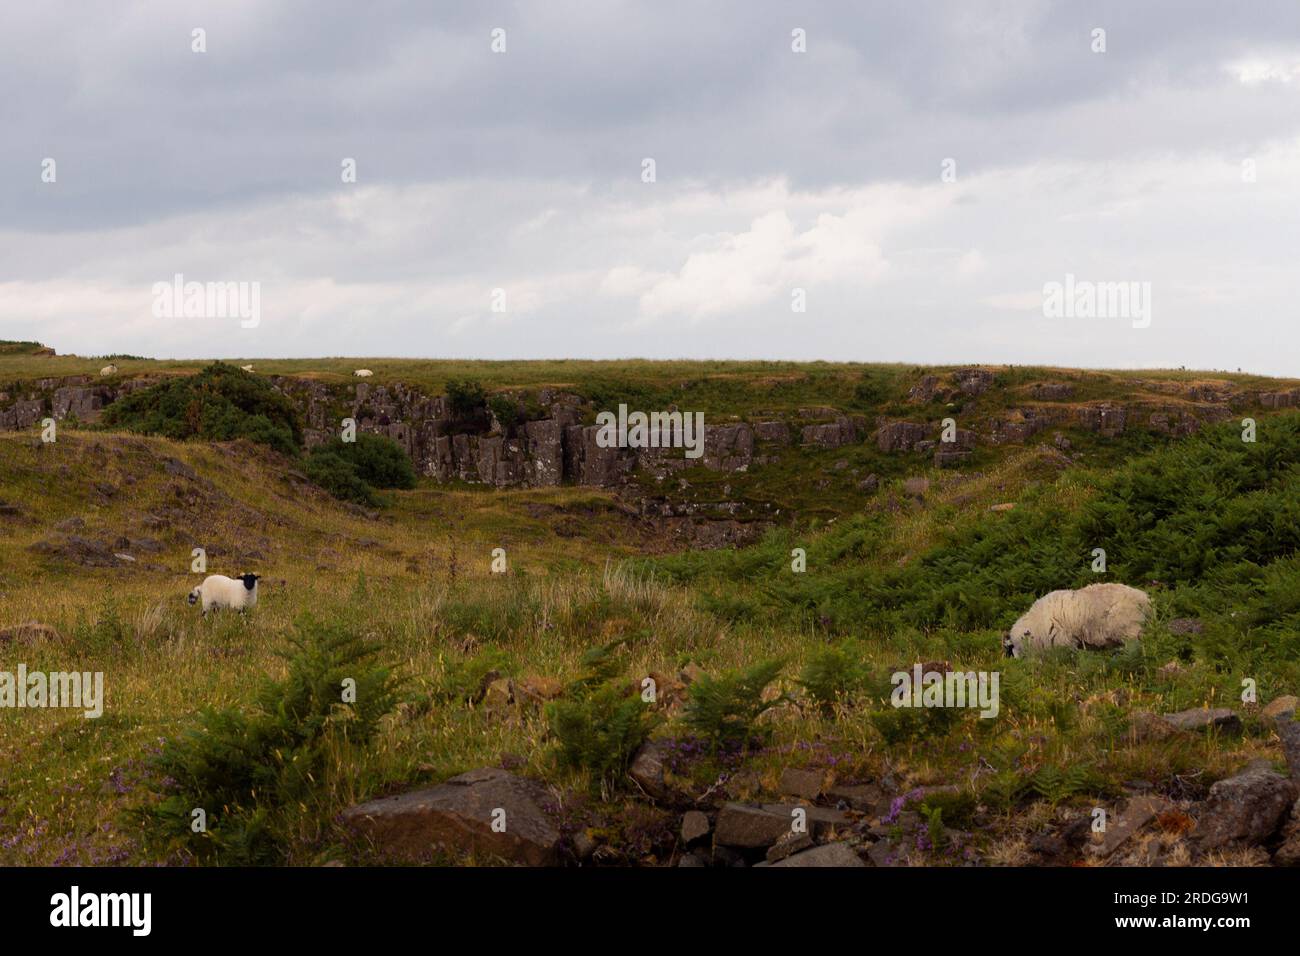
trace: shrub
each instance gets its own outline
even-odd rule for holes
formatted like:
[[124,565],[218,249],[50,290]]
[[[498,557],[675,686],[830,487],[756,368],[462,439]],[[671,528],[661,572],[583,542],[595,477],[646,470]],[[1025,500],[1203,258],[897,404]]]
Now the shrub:
[[401,446],[388,437],[370,433],[360,433],[354,442],[345,442],[338,438],[313,449],[306,461],[305,470],[312,480],[338,498],[373,506],[377,501],[372,489],[408,489],[415,486],[416,476],[411,461]]
[[[365,747],[372,740],[380,719],[394,707],[397,684],[388,668],[375,664],[378,646],[361,638],[344,624],[323,624],[304,618],[285,656],[289,670],[283,681],[265,680],[249,713],[234,708],[202,711],[197,727],[167,742],[150,764],[159,777],[160,803],[136,811],[143,817],[149,837],[219,863],[258,864],[284,862],[290,828],[299,823],[309,805],[327,819],[335,809],[332,791],[349,753]],[[206,832],[195,833],[191,826],[196,807],[206,812]],[[343,680],[355,680],[355,703],[343,703]]]
[[508,655],[500,649],[490,648],[475,656],[452,664],[447,667],[437,693],[439,698],[463,704],[477,702],[483,695],[488,684],[497,677],[509,674],[512,668]]
[[875,377],[870,373],[864,373],[861,380],[855,385],[853,393],[853,403],[857,408],[873,409],[884,403],[889,395],[889,388],[887,384]]
[[895,707],[891,705],[871,713],[867,719],[890,747],[931,739],[939,739],[948,735],[958,718],[958,712],[955,708],[933,707]]
[[861,660],[847,648],[842,646],[831,646],[815,652],[808,660],[797,679],[798,683],[823,710],[829,711],[834,704],[842,702],[862,687],[865,679]]
[[757,718],[782,698],[766,701],[761,698],[765,690],[779,675],[785,663],[780,660],[770,660],[757,663],[749,668],[730,672],[718,678],[703,676],[690,686],[682,719],[691,729],[709,741],[714,748],[748,744],[753,737]]
[[267,445],[285,454],[298,456],[302,434],[297,412],[291,400],[273,388],[266,380],[225,363],[217,362],[190,376],[178,377],[126,396],[106,408],[103,418],[104,426],[181,440],[227,441],[243,437]]
[[484,387],[479,382],[472,380],[450,380],[446,387],[449,406],[453,417],[460,419],[467,419],[471,417],[485,406],[486,394]]
[[646,703],[625,684],[610,682],[566,698],[554,701],[547,705],[547,715],[551,730],[558,742],[556,760],[561,767],[588,770],[592,775],[593,783],[608,785],[620,777],[638,748],[645,742],[658,719]]
[[494,395],[488,400],[487,405],[491,412],[500,423],[504,429],[508,430],[518,423],[520,419],[520,409],[518,403],[513,399],[503,395]]
[[[930,793],[920,803],[921,812],[928,817],[932,815],[948,826],[958,829],[964,829],[972,825],[978,808],[978,801],[973,791],[966,789],[960,789],[955,792],[941,790]],[[939,842],[932,837],[933,846],[939,846]]]
[[313,455],[308,458],[305,467],[305,472],[312,481],[337,499],[376,508],[380,503],[372,488],[358,475],[354,466],[343,458],[327,454]]

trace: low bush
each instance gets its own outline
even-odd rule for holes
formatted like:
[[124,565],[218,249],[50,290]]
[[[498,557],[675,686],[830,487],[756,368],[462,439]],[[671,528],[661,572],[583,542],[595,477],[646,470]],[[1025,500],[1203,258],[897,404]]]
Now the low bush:
[[378,502],[374,489],[409,489],[415,487],[416,477],[412,463],[402,447],[388,437],[370,433],[360,433],[352,443],[337,438],[312,450],[305,463],[305,470],[310,478],[337,498],[371,506]]
[[765,690],[778,677],[784,666],[783,660],[776,659],[760,662],[748,668],[730,672],[716,678],[705,675],[690,685],[682,719],[689,728],[710,742],[714,749],[748,745],[756,734],[756,722],[760,716],[784,698],[763,699]]
[[104,426],[181,440],[224,441],[246,438],[292,456],[298,456],[303,434],[296,409],[290,399],[273,388],[265,379],[219,361],[193,375],[174,378],[130,394],[106,407],[103,417]]
[[[322,820],[336,813],[334,786],[346,771],[347,755],[369,745],[381,720],[396,704],[397,683],[388,667],[375,663],[379,648],[342,623],[324,624],[304,618],[285,656],[289,671],[283,680],[265,680],[250,712],[232,708],[203,710],[196,727],[182,736],[167,740],[152,762],[160,801],[139,809],[149,839],[219,864],[283,864],[290,831],[309,807]],[[204,811],[205,827],[195,832],[196,810]]]

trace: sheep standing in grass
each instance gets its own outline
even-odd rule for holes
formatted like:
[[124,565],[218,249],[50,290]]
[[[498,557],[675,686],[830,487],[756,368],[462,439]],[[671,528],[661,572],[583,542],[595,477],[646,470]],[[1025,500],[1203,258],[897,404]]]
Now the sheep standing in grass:
[[221,575],[209,575],[202,583],[191,591],[188,597],[188,604],[193,605],[202,601],[202,612],[205,616],[210,609],[231,608],[242,612],[255,606],[257,601],[259,575],[246,573],[235,578],[231,578]]
[[372,370],[366,369],[359,369],[353,372],[355,377],[362,378],[367,378],[372,376],[373,374]]
[[113,364],[109,364],[101,369],[100,372],[101,377],[105,377],[117,374],[118,372],[118,367]]
[[1056,590],[1040,598],[1018,619],[1004,639],[1003,645],[1008,657],[1022,657],[1027,650],[1051,647],[1071,647],[1085,649],[1104,649],[1118,647],[1139,637],[1151,610],[1150,598],[1145,592],[1122,584],[1102,583],[1075,590]]

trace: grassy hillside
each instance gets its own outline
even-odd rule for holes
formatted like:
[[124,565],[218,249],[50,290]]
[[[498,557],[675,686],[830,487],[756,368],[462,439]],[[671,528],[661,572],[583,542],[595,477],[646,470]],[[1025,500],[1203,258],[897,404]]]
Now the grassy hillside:
[[[1253,446],[1230,424],[1185,441],[1170,441],[1069,459],[1048,446],[1002,447],[975,468],[944,472],[878,461],[871,445],[812,453],[809,468],[857,455],[883,479],[870,502],[823,487],[824,511],[747,549],[670,554],[620,498],[591,488],[500,491],[420,482],[415,489],[383,492],[386,508],[370,509],[333,500],[307,480],[298,461],[247,441],[204,443],[68,428],[49,446],[29,434],[0,433],[0,630],[39,620],[59,637],[0,639],[4,669],[103,671],[105,716],[91,721],[67,710],[0,710],[0,864],[378,861],[336,821],[345,806],[482,766],[506,766],[557,788],[567,836],[586,835],[607,863],[650,864],[674,861],[679,813],[652,803],[589,752],[560,746],[593,714],[607,727],[646,674],[668,690],[652,710],[653,734],[676,742],[672,778],[701,799],[772,799],[783,769],[812,768],[842,783],[875,781],[893,795],[936,784],[954,789],[925,799],[925,818],[894,823],[916,864],[1035,862],[1038,837],[1140,788],[1192,800],[1251,758],[1281,759],[1261,705],[1300,688],[1299,415],[1264,418]],[[328,631],[367,640],[396,679],[394,705],[366,742],[330,732],[311,739],[313,771],[278,801],[264,795],[229,813],[211,838],[191,841],[138,811],[185,805],[185,782],[167,778],[195,729],[254,718],[264,680],[297,681],[310,662],[291,647]],[[1121,652],[1003,659],[1000,633],[1039,593],[1101,579],[1131,582],[1152,592],[1157,616],[1141,644]],[[638,374],[652,399],[690,381],[700,400],[773,402],[789,373],[789,402],[850,401],[864,377],[887,382],[858,394],[887,404],[907,383],[881,367],[620,363],[620,388]],[[1002,673],[1001,713],[993,721],[954,711],[897,711],[887,705],[889,673],[922,660]],[[743,746],[710,743],[702,688],[724,696],[743,672],[769,661],[776,676]],[[211,573],[262,573],[262,602],[250,615],[201,618],[184,597],[201,577],[191,571],[192,549],[202,547]],[[1243,733],[1142,738],[1133,715],[1202,705],[1234,707],[1244,719]],[[553,384],[598,383],[610,365],[538,362],[510,373]],[[801,477],[783,466],[715,479],[778,502]],[[524,692],[510,704],[481,693],[495,675],[521,687],[559,688],[572,709],[557,717]],[[423,362],[428,374],[506,382],[476,366]],[[1186,862],[1188,851],[1174,830],[1155,837],[1168,862]],[[1258,684],[1258,705],[1241,704],[1243,678]],[[1107,549],[1108,573],[1090,571],[1095,547]],[[807,550],[807,572],[791,571],[792,549]],[[1217,854],[1213,861],[1251,862],[1246,850]],[[1196,617],[1198,632],[1168,626],[1174,617]],[[508,571],[492,573],[496,548],[504,549]]]

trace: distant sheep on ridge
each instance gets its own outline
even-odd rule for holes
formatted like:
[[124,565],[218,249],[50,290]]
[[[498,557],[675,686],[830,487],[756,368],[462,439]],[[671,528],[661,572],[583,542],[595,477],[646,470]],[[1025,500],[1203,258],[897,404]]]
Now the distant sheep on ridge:
[[354,371],[354,377],[365,378],[370,377],[374,374],[371,370],[367,369],[361,369]]

